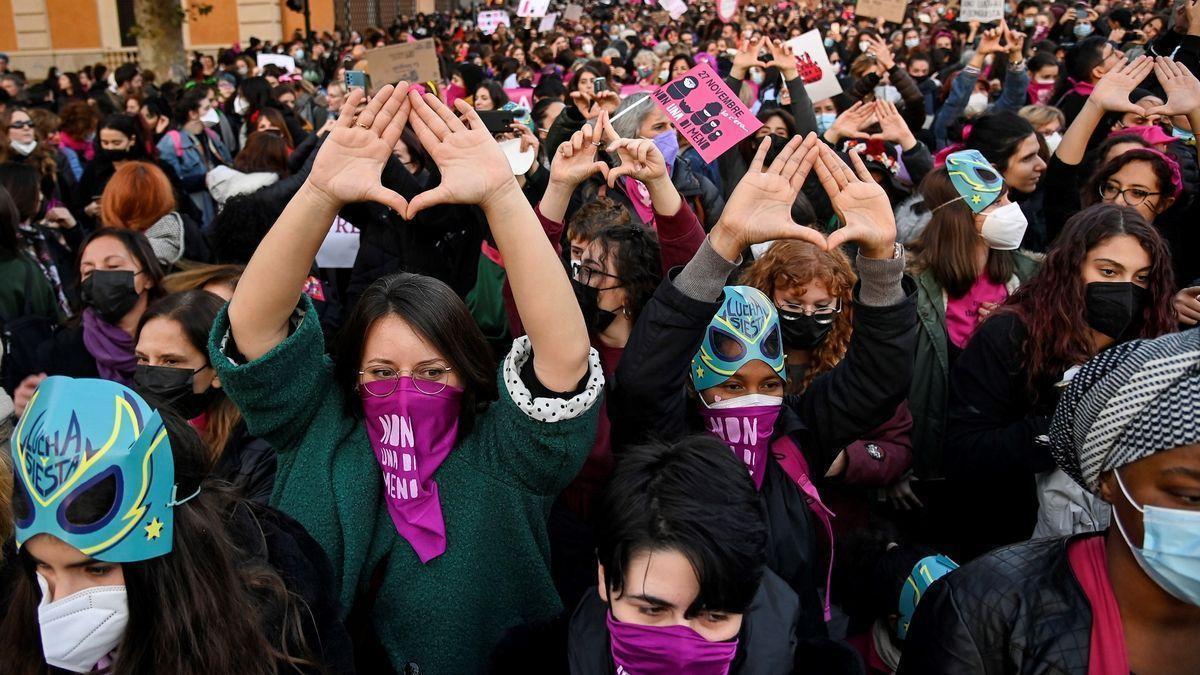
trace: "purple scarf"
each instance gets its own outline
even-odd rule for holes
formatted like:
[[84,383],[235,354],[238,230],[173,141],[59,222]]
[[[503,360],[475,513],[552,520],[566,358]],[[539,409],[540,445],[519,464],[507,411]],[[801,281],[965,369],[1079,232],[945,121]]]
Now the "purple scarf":
[[88,352],[94,357],[100,377],[132,387],[136,361],[133,338],[120,328],[104,321],[89,307],[83,311],[83,341]]

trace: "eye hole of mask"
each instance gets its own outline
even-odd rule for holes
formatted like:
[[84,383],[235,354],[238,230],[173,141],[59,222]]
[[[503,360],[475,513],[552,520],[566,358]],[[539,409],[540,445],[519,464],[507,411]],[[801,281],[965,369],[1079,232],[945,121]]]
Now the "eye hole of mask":
[[720,329],[716,327],[710,327],[710,331],[709,336],[713,351],[716,356],[725,361],[731,362],[739,360],[745,356],[746,352],[745,347],[739,340]]
[[766,337],[761,346],[761,351],[764,356],[774,359],[782,353],[782,342],[780,329],[777,324]]
[[976,172],[981,179],[986,182],[995,182],[1001,179],[992,169],[980,167]]
[[71,493],[59,508],[58,517],[60,526],[67,532],[75,534],[86,534],[94,532],[105,526],[116,516],[118,508],[122,500],[123,482],[117,467],[110,467],[101,474],[92,478]]

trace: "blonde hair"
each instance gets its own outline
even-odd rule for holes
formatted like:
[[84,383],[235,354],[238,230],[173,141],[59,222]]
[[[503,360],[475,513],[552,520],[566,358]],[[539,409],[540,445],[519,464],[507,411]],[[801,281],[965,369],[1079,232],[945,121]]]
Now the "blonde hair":
[[1065,115],[1058,108],[1047,105],[1035,104],[1033,105],[1026,105],[1019,110],[1019,115],[1036,128],[1040,128],[1054,121],[1058,121],[1060,127],[1066,128]]

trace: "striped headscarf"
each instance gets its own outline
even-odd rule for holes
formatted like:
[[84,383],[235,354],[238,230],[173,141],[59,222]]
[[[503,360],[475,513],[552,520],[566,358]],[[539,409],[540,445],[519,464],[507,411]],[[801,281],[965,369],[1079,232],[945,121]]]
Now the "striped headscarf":
[[1200,442],[1200,328],[1148,340],[1135,340],[1112,347],[1084,364],[1072,380],[1058,404],[1050,429],[1053,456],[1058,466],[1085,489],[1098,494],[1100,475],[1158,452]]

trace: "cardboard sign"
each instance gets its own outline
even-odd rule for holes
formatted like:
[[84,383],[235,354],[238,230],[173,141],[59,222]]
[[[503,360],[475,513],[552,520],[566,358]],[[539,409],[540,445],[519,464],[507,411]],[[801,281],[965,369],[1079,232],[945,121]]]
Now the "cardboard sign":
[[286,73],[290,73],[296,69],[295,60],[292,56],[288,55],[267,53],[260,53],[256,55],[257,66],[261,68],[267,65],[275,65],[283,69]]
[[762,124],[709,66],[702,62],[677,79],[659,88],[651,97],[672,121],[675,127],[697,151],[706,163],[710,163],[741,140],[754,133]]
[[554,30],[558,16],[558,13],[547,13],[542,19],[537,30],[542,33],[550,32]]
[[1004,0],[962,0],[958,14],[957,20],[963,22],[975,21],[986,22],[999,20],[1003,18]]
[[477,17],[477,24],[479,28],[484,35],[489,35],[493,34],[499,25],[511,26],[509,12],[502,10],[490,10],[480,12]]
[[402,80],[412,83],[432,81],[440,81],[441,77],[434,39],[424,39],[368,50],[365,54],[367,69],[375,86],[395,83]]
[[836,76],[836,72],[831,63],[825,50],[822,37],[817,30],[812,30],[787,42],[797,59],[799,75],[804,82],[807,93],[813,102],[819,101],[840,94],[843,90]]
[[738,0],[717,0],[716,6],[718,17],[723,23],[732,23],[736,16],[738,9]]
[[880,19],[898,24],[904,21],[906,9],[908,4],[907,0],[858,0],[856,6],[856,16]]
[[667,11],[671,19],[676,20],[686,12],[688,8],[685,0],[658,0],[658,4]]
[[504,90],[511,102],[526,110],[532,110],[533,102],[533,88],[519,87],[517,88],[505,88]]
[[576,4],[568,4],[563,13],[563,20],[573,22],[577,22],[581,19],[583,11],[583,6]]
[[550,0],[520,0],[517,12],[517,17],[532,17],[536,18],[545,16],[548,8]]

